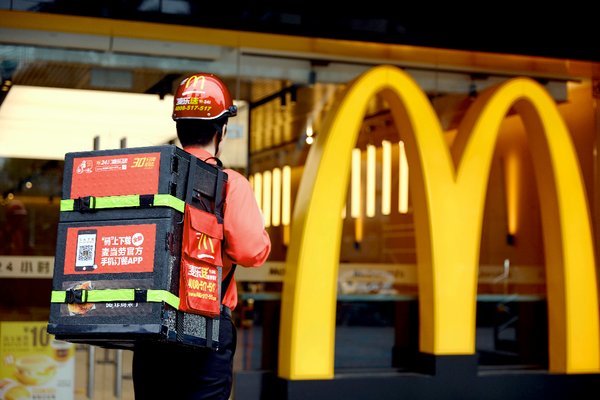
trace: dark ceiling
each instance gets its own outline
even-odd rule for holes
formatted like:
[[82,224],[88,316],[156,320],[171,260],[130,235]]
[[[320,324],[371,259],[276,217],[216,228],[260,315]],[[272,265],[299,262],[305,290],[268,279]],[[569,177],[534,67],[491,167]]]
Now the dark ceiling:
[[526,9],[523,3],[474,3],[467,7],[456,4],[428,4],[415,10],[412,3],[372,1],[362,4],[302,3],[280,2],[265,6],[256,1],[242,4],[176,0],[115,0],[111,1],[47,0],[38,2],[32,1],[31,11],[145,21],[258,32],[412,45],[440,48],[541,56],[592,61],[600,61],[600,47],[597,43],[595,12],[586,6],[577,8],[574,3],[555,8],[549,3],[531,10]]

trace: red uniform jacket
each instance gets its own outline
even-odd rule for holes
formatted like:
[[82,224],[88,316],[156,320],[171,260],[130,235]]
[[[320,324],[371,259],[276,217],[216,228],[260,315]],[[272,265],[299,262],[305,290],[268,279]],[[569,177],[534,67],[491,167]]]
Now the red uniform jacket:
[[[253,192],[247,179],[239,173],[230,169],[223,170],[228,174],[228,178],[224,208],[224,235],[223,268],[222,275],[224,279],[231,269],[233,263],[243,267],[257,267],[263,264],[270,254],[271,244],[269,236],[265,229],[263,216],[258,206]],[[221,303],[233,310],[237,304],[237,291],[235,278],[232,279]],[[213,164],[217,163],[211,154],[204,149],[193,147],[185,147],[184,149],[198,158]]]

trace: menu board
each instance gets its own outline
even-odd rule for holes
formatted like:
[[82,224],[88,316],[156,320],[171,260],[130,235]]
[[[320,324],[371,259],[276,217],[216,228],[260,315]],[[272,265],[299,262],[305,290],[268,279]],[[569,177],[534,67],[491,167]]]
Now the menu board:
[[75,364],[75,346],[70,343],[57,340],[51,335],[46,332],[47,321],[28,321],[24,322],[0,322],[0,400],[74,400]]

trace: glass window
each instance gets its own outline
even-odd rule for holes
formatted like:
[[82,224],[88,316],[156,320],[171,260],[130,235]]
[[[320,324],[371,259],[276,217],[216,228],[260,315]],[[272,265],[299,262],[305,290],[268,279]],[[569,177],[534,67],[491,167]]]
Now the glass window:
[[0,192],[2,196],[0,202],[0,255],[22,255],[53,256],[55,252],[57,228],[62,185],[63,162],[54,160],[38,160],[11,158],[0,158]]

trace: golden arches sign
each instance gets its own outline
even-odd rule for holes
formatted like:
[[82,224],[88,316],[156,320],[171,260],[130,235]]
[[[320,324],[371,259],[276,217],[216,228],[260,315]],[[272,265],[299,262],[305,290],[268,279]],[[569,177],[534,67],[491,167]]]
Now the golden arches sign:
[[480,95],[463,120],[452,148],[448,150],[439,121],[426,96],[410,76],[395,67],[381,65],[366,72],[350,84],[336,109],[328,115],[323,132],[310,150],[297,198],[283,289],[278,376],[292,380],[333,378],[335,334],[336,291],[342,223],[339,217],[346,198],[348,175],[339,171],[349,171],[351,155],[368,102],[378,92],[388,103],[398,131],[403,132],[410,166],[417,242],[420,326],[420,351],[436,355],[469,355],[475,353],[475,316],[480,240],[487,183],[500,124],[512,106],[518,111],[524,122],[534,160],[534,167],[539,190],[545,247],[549,325],[550,371],[558,373],[600,373],[599,326],[595,263],[589,211],[579,166],[568,131],[553,100],[539,84],[526,78],[515,78]]

